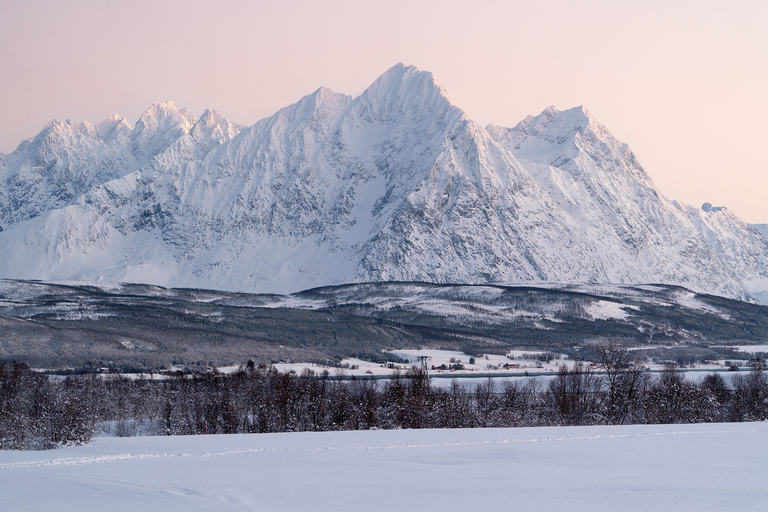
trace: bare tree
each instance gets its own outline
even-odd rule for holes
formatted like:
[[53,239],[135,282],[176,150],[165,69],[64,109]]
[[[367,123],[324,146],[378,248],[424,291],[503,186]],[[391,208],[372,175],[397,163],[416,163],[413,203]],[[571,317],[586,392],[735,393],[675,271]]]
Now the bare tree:
[[498,426],[496,420],[499,410],[498,400],[496,396],[496,387],[492,377],[488,377],[484,383],[478,384],[476,388],[475,397],[479,426],[484,427],[491,427]]
[[612,340],[597,346],[599,366],[605,372],[606,390],[605,414],[609,423],[614,424],[622,424],[633,421],[633,413],[640,408],[640,396],[642,388],[646,385],[649,377],[637,363],[631,361],[628,351],[616,342]]
[[736,375],[733,380],[734,392],[731,416],[732,421],[759,421],[768,419],[768,379],[765,373],[763,361],[752,361],[749,374],[746,377],[741,375]]
[[600,399],[600,381],[592,371],[579,362],[570,369],[566,365],[561,366],[557,376],[551,381],[547,392],[557,423],[564,425],[581,425],[594,423],[598,414]]

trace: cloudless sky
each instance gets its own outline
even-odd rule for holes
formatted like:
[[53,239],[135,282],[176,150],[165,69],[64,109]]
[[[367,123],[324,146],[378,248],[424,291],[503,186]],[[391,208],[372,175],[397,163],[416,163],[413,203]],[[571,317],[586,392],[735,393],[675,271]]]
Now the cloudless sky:
[[679,0],[484,1],[420,0],[354,1],[260,0],[0,0],[0,152],[11,153],[22,140],[33,136],[51,119],[98,122],[117,112],[133,123],[152,102],[170,100],[200,115],[205,108],[216,109],[232,121],[249,125],[323,86],[356,96],[397,61],[432,71],[458,105],[479,123],[511,126],[553,104],[560,110],[582,105],[633,150],[664,196],[697,206],[705,202],[726,206],[749,223],[768,221],[768,0],[695,1]]

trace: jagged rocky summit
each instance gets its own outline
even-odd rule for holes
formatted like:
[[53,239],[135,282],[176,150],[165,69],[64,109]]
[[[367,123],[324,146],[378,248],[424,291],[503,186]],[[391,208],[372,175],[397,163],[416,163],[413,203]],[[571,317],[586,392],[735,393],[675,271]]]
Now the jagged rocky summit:
[[133,127],[117,115],[97,125],[55,121],[0,160],[0,277],[53,280],[120,281],[256,292],[290,292],[324,285],[369,281],[423,281],[439,283],[661,283],[681,285],[702,292],[768,303],[768,237],[757,227],[741,221],[726,208],[693,208],[665,198],[655,187],[633,153],[581,107],[559,112],[553,106],[511,128],[478,125],[455,104],[431,73],[399,64],[387,71],[356,99],[322,88],[248,128],[231,122],[215,111],[206,111],[199,119],[169,102],[153,104]]

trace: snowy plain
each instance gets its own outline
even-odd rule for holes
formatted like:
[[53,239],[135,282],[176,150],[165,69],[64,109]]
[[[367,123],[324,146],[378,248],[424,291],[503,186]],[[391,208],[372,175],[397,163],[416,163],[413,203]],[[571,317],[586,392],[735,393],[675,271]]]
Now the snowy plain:
[[742,510],[766,510],[768,499],[768,422],[728,424],[656,425],[498,429],[419,430],[159,437],[95,438],[90,445],[38,452],[0,451],[0,502],[4,511],[49,510],[65,511],[208,510],[511,510]]
[[[308,369],[318,375],[326,371],[332,376],[341,375],[347,377],[367,378],[374,377],[379,378],[392,376],[395,371],[404,371],[414,366],[420,367],[420,356],[426,357],[427,367],[453,364],[457,360],[464,366],[464,370],[440,370],[430,369],[428,373],[432,386],[449,387],[454,379],[464,386],[474,387],[487,377],[491,377],[499,386],[505,381],[512,381],[522,384],[530,380],[537,380],[543,387],[556,376],[561,366],[573,367],[576,362],[558,354],[554,354],[557,358],[546,363],[530,357],[547,352],[536,350],[510,350],[504,355],[489,354],[475,358],[463,352],[437,349],[398,349],[384,352],[393,354],[409,362],[397,364],[392,369],[381,364],[354,358],[346,358],[341,361],[347,368],[335,368],[312,363],[277,363],[273,365],[278,371],[299,374]],[[727,371],[729,366],[724,359],[704,363],[700,362],[683,369],[686,380],[697,382],[712,373],[719,373],[728,383],[740,372]],[[750,353],[766,351],[766,345],[744,346],[733,347],[744,351],[744,359],[733,360],[741,365],[742,372],[748,370],[747,360]],[[663,363],[645,362],[642,366],[653,372],[661,372],[665,367]],[[240,369],[240,366],[218,367],[221,373],[232,373]],[[592,360],[582,362],[598,374],[602,371],[599,367],[591,367]],[[474,364],[470,363],[471,358],[475,360]]]

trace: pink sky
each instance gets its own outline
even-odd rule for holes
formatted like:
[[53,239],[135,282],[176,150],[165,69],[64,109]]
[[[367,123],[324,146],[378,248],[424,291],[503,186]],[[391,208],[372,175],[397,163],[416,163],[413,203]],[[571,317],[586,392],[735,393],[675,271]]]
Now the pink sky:
[[156,100],[171,100],[200,114],[206,108],[216,109],[233,121],[249,125],[322,86],[356,96],[390,66],[402,61],[433,72],[459,106],[478,122],[510,126],[552,104],[561,109],[582,105],[632,149],[665,196],[699,207],[703,202],[726,206],[747,221],[768,223],[768,92],[768,1],[695,1],[477,1],[470,2],[419,0],[375,2],[337,0],[315,1],[165,0],[95,1],[0,0],[0,152],[10,153],[22,140],[33,136],[51,119],[98,122],[117,112],[132,123]]

